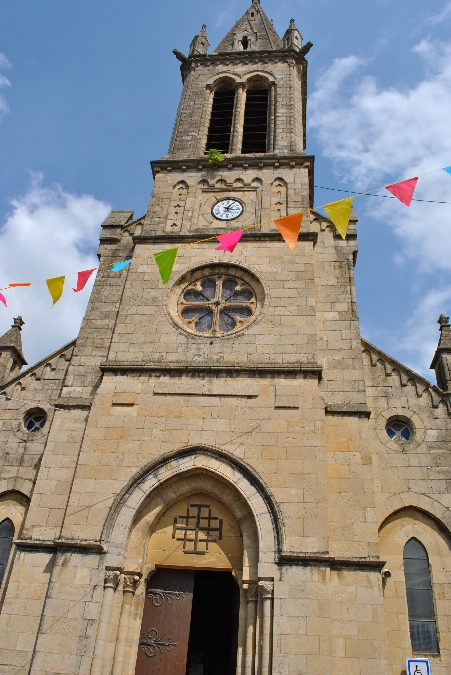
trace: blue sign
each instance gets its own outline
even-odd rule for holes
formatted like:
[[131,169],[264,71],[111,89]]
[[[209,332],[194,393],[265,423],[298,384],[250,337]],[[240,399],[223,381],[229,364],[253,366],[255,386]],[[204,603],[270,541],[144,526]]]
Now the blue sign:
[[407,669],[407,675],[431,675],[429,659],[416,658],[418,659],[406,659]]

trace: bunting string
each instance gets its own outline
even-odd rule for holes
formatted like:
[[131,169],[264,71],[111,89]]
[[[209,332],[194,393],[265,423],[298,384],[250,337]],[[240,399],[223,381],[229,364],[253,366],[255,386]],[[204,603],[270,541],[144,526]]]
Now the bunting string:
[[[168,284],[179,249],[214,240],[219,241],[219,245],[214,249],[232,253],[241,239],[245,231],[272,223],[276,225],[283,239],[291,250],[295,248],[301,227],[304,214],[322,207],[342,238],[346,238],[354,198],[361,196],[374,196],[386,198],[395,198],[409,208],[413,201],[424,201],[430,203],[450,204],[446,202],[414,199],[413,195],[420,177],[441,171],[446,171],[451,177],[451,166],[420,174],[414,177],[359,193],[334,188],[314,187],[347,193],[353,196],[338,200],[318,207],[308,208],[297,213],[244,227],[221,234],[200,239],[163,251],[111,263],[101,263],[98,267],[32,282],[11,283],[0,290],[4,291],[20,288],[29,287],[34,284],[45,281],[52,300],[51,308],[59,301],[63,294],[65,280],[67,276],[77,275],[76,287],[71,289],[77,293],[83,290],[92,274],[97,270],[104,270],[112,273],[121,271],[129,266],[133,260],[153,257],[158,268],[163,286]],[[386,189],[392,195],[378,195],[372,194],[382,189]],[[7,306],[6,297],[0,292],[0,302]]]

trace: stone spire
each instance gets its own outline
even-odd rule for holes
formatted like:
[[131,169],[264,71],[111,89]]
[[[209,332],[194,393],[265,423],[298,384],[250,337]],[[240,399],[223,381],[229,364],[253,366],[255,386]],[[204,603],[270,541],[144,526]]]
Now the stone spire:
[[441,313],[437,323],[440,325],[440,336],[437,348],[434,355],[430,368],[435,370],[437,383],[437,386],[445,392],[451,392],[451,329],[448,317]]
[[228,52],[274,50],[282,50],[282,42],[273,25],[264,12],[260,5],[259,0],[253,0],[252,4],[248,9],[228,33],[213,52],[213,54]]
[[201,30],[199,34],[194,37],[191,43],[190,47],[189,56],[196,55],[207,54],[210,43],[209,43],[206,31],[206,25],[203,25]]
[[12,326],[4,335],[0,337],[0,384],[3,384],[13,378],[27,362],[22,352],[22,347],[21,332],[24,322],[21,316],[15,318]]
[[291,19],[289,26],[285,33],[283,37],[283,49],[287,50],[291,50],[300,51],[302,44],[302,37],[299,31],[296,27],[294,19]]

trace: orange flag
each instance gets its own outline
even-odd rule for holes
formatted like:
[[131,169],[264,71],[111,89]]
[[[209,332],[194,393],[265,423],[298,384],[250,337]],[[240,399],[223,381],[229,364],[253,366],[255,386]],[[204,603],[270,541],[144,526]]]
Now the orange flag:
[[294,249],[298,239],[303,217],[303,212],[299,213],[273,220],[274,221],[280,232],[283,238],[291,250]]
[[23,287],[27,287],[32,285],[32,282],[29,282],[25,283],[10,283],[9,286],[10,288]]

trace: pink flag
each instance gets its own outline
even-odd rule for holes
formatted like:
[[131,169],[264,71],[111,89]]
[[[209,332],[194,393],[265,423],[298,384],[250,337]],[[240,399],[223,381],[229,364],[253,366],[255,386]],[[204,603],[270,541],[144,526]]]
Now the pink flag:
[[83,290],[88,280],[91,275],[97,268],[94,268],[89,270],[78,272],[77,283],[77,287],[72,289],[75,292],[79,292]]
[[3,294],[0,293],[0,300],[5,306],[6,308],[7,306],[7,304],[6,299]]
[[390,192],[404,204],[408,207],[410,206],[418,179],[418,176],[398,183],[386,186],[386,189]]
[[232,253],[243,234],[244,230],[238,230],[227,233],[223,235],[219,235],[216,237],[220,242],[220,246],[216,247],[215,250],[223,250]]

